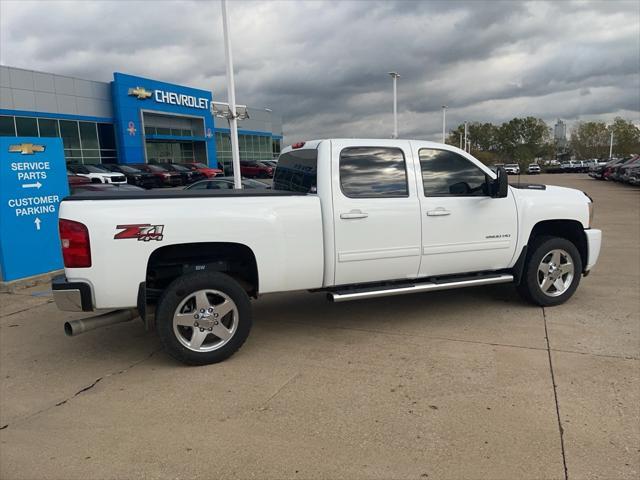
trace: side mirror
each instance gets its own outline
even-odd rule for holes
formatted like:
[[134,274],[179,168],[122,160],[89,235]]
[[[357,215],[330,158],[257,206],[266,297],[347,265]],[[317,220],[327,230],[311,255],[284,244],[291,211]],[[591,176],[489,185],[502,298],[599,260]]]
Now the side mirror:
[[503,167],[498,167],[496,171],[496,179],[492,183],[492,198],[503,198],[507,197],[508,191],[508,175]]

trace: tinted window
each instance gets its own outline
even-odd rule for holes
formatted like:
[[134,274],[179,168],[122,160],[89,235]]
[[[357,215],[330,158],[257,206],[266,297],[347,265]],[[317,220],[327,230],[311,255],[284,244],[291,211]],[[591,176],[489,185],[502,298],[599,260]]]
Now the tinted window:
[[37,120],[36,118],[30,118],[16,117],[16,122],[17,136],[39,137],[38,133]]
[[297,149],[281,155],[273,179],[273,189],[306,193],[315,193],[317,184],[317,149]]
[[58,126],[58,121],[53,119],[38,119],[39,127],[40,137],[60,137]]
[[402,150],[395,148],[373,147],[353,147],[342,150],[340,157],[340,178],[342,191],[346,196],[354,198],[363,197],[402,197],[408,195],[407,178],[405,160]]
[[14,117],[10,116],[0,116],[0,136],[16,136],[14,122]]
[[483,196],[488,194],[486,190],[486,176],[484,172],[468,160],[455,153],[443,150],[431,149],[420,149],[419,154],[425,196]]

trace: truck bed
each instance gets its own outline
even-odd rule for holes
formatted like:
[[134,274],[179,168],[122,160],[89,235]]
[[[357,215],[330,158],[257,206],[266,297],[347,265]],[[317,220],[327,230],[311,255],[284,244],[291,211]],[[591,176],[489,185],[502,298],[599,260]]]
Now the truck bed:
[[106,192],[102,191],[89,191],[65,197],[63,201],[104,200],[138,200],[159,199],[182,198],[221,197],[272,197],[295,196],[303,196],[307,194],[281,190],[261,189],[257,188],[255,189],[229,190],[162,190],[158,189],[141,191]]

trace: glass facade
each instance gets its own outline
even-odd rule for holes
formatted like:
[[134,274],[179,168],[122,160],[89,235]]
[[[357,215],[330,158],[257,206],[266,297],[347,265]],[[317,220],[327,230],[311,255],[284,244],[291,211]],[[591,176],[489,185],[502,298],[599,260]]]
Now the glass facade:
[[[112,124],[106,123],[58,119],[0,115],[0,136],[60,137],[63,141],[64,152],[67,163],[77,164],[117,163],[115,132]],[[198,142],[188,141],[174,141],[170,142],[150,139],[146,141],[147,157],[150,162],[157,161],[197,162],[207,163],[205,149]],[[267,135],[253,135],[239,134],[240,161],[251,161],[270,160],[279,155],[281,148],[281,140]],[[218,165],[230,174],[231,170],[231,145],[229,133],[215,132]],[[166,135],[190,137],[197,133],[190,129],[180,129],[146,126],[145,135]]]
[[[280,149],[280,140],[267,135],[252,135],[238,134],[240,159],[242,161],[249,161],[272,160],[275,156],[279,155]],[[232,159],[230,133],[216,132],[215,136],[216,140],[216,147],[219,166],[225,170],[225,173],[233,171],[231,169]]]
[[0,116],[0,136],[62,137],[66,163],[73,164],[115,163],[117,159],[113,124],[104,123],[70,120],[13,116]]

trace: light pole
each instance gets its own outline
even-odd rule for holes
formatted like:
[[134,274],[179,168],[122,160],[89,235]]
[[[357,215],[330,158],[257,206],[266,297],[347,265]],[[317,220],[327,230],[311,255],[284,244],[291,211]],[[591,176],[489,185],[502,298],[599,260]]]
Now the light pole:
[[464,151],[466,152],[468,148],[468,129],[467,122],[464,122]]
[[234,189],[242,189],[239,152],[239,147],[237,125],[237,115],[235,101],[235,90],[231,42],[229,33],[227,9],[227,4],[226,0],[221,0],[225,53],[227,80],[227,86],[229,105],[229,120],[233,170],[234,184]]
[[397,139],[398,137],[398,131],[397,108],[397,79],[401,76],[396,72],[388,72],[391,77],[392,77],[393,81],[393,114],[394,128],[392,138]]
[[609,159],[613,158],[612,157],[613,142],[614,134],[612,129],[610,139],[610,144]]
[[447,105],[442,105],[442,123],[443,121],[442,128],[442,144],[446,143],[446,113]]

